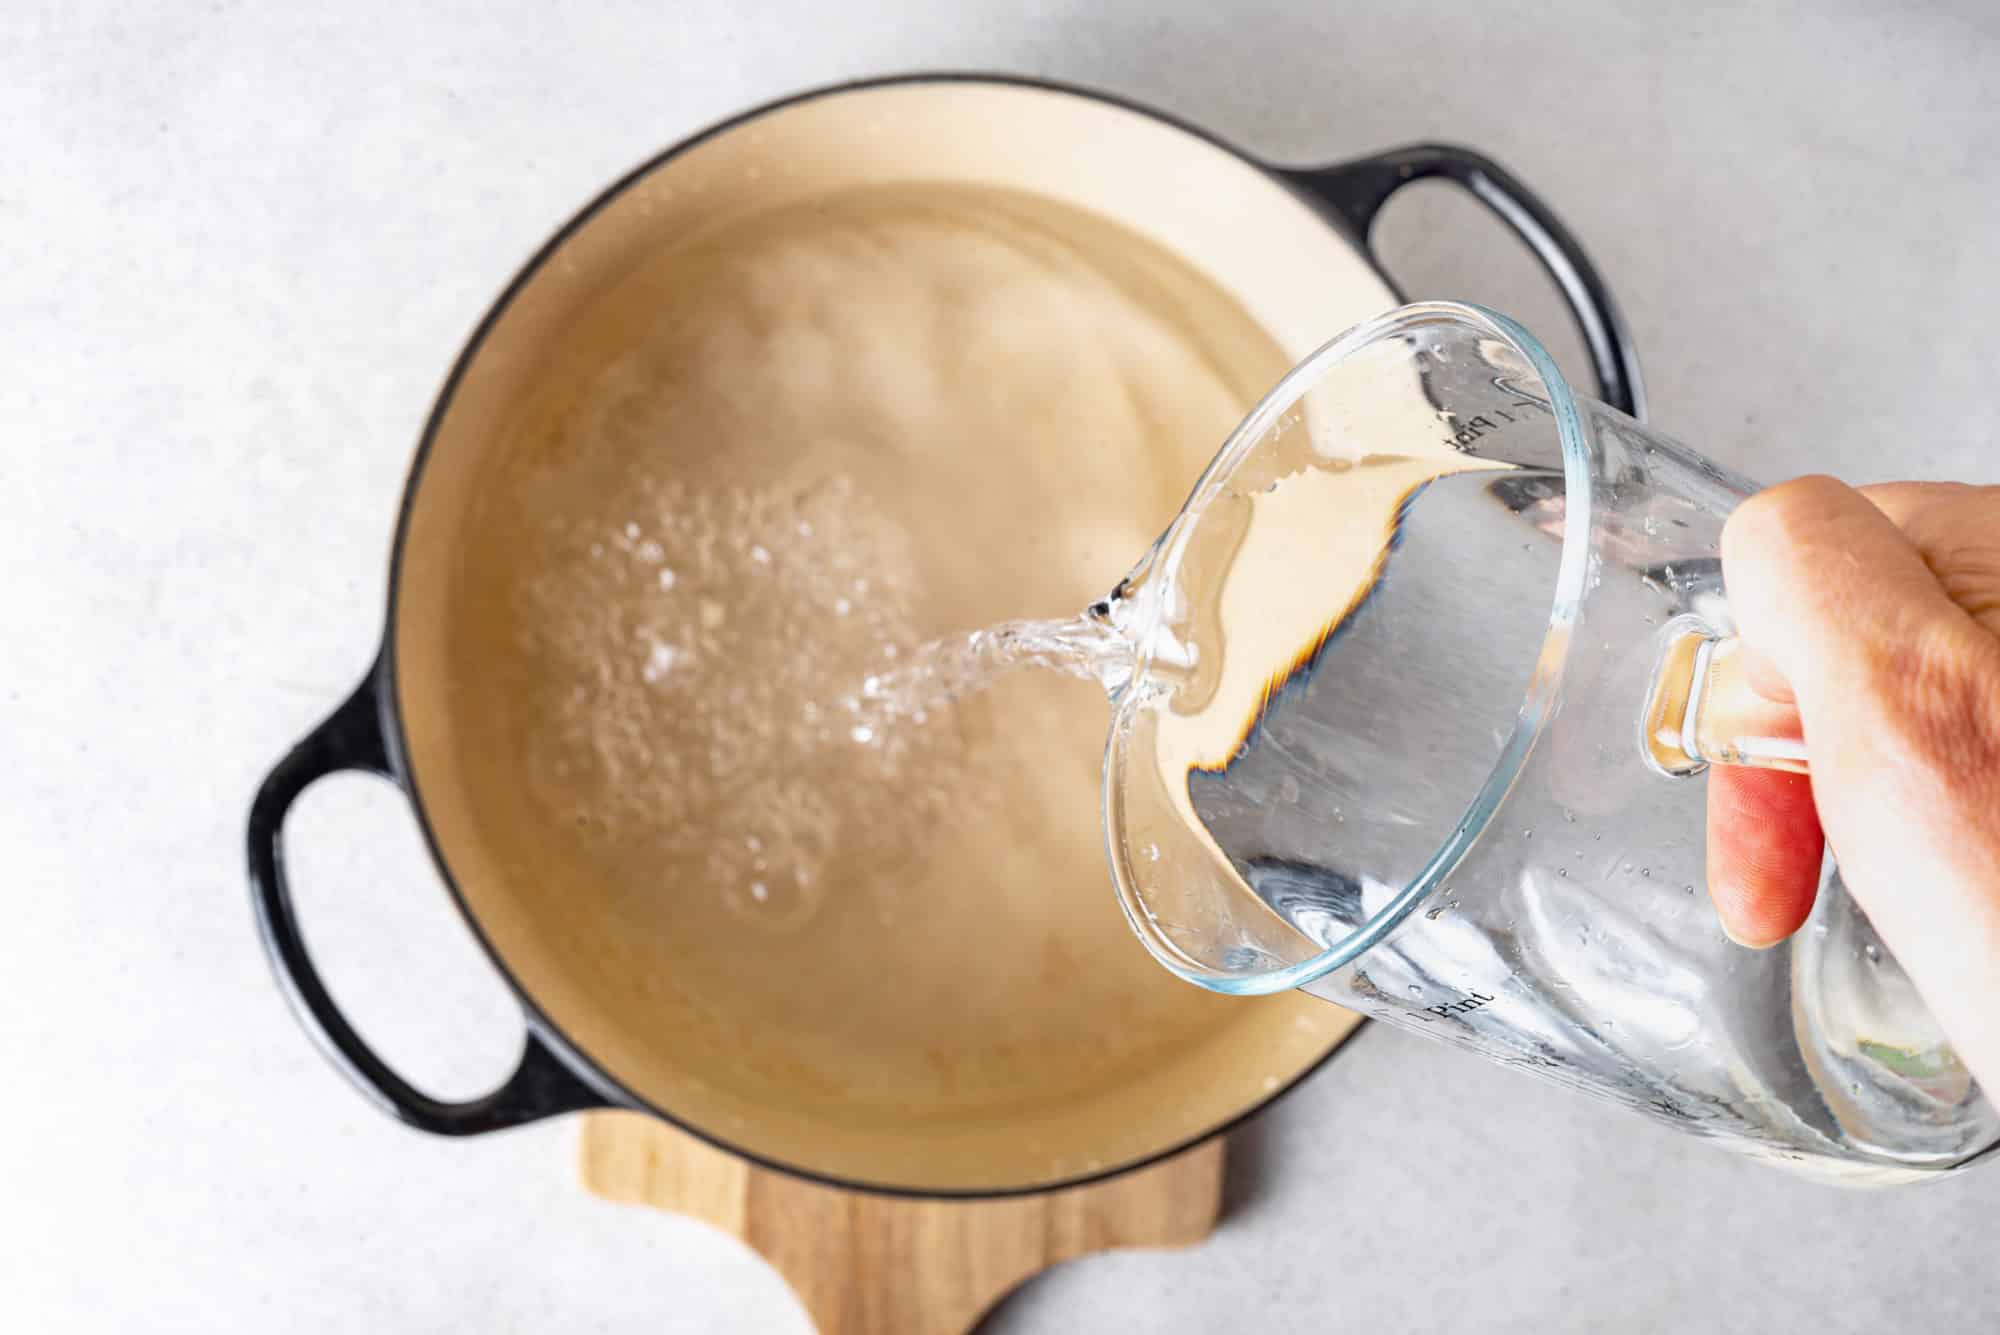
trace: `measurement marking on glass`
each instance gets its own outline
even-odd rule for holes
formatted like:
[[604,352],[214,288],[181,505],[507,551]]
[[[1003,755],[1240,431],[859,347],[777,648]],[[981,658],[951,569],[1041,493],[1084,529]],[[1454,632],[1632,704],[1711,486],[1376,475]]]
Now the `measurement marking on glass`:
[[1475,991],[1471,991],[1453,1001],[1441,1003],[1422,1008],[1414,1013],[1423,1023],[1431,1023],[1434,1018],[1451,1018],[1472,1013],[1495,1000],[1494,996]]

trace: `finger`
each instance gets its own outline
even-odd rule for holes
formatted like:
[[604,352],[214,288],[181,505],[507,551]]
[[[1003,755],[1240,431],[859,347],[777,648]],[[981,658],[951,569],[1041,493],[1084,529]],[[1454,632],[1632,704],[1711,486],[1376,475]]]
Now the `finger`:
[[[1868,485],[1855,489],[1901,530],[1918,514],[1952,502],[1969,489],[1958,483],[1894,482]],[[1740,652],[1745,682],[1759,695],[1776,703],[1795,704],[1795,695],[1788,680],[1768,656],[1746,643]]]
[[1953,483],[1889,483],[1860,488],[1861,494],[1892,520],[1923,559],[1949,599],[1989,633],[2000,636],[2000,488]]
[[[1820,814],[1839,853],[1851,857],[1845,826],[1877,830],[1898,814],[1930,826],[1948,814],[1921,800],[1945,777],[1956,794],[1987,792],[2000,764],[1990,691],[2000,644],[1951,599],[1921,552],[1871,499],[1828,478],[1803,478],[1751,497],[1731,518],[1723,534],[1724,572],[1744,643],[1789,684],[1799,705],[1814,774],[1842,781],[1817,785]],[[1913,491],[1884,488],[1884,492],[1905,500]]]
[[[1964,617],[1948,599],[1918,550],[1874,502],[1831,478],[1806,477],[1763,491],[1737,507],[1723,533],[1724,568],[1732,606],[1745,632],[1744,641],[1787,681],[1803,706],[1807,697],[1837,698],[1869,683],[1853,677],[1886,675],[1935,624]],[[1913,495],[1905,487],[1878,488],[1886,503],[1894,506]]]
[[1814,805],[1810,779],[1801,774],[1721,765],[1708,771],[1707,883],[1723,928],[1733,941],[1756,949],[1775,945],[1802,927],[1813,905],[1822,869],[1824,839]]
[[1746,642],[1738,650],[1744,681],[1756,694],[1766,700],[1780,704],[1795,704],[1795,695],[1789,683],[1773,662]]
[[1962,483],[1900,481],[1865,485],[1855,489],[1899,528],[1907,531],[1914,516],[1922,512],[1950,502],[1964,493],[1979,490]]

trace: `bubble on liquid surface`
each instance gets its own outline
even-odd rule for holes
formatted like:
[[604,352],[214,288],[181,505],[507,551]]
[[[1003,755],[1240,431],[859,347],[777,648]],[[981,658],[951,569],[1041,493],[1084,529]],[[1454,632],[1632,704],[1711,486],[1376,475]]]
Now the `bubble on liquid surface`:
[[680,650],[674,645],[656,640],[651,643],[641,673],[642,679],[648,683],[657,683],[671,671],[680,657]]

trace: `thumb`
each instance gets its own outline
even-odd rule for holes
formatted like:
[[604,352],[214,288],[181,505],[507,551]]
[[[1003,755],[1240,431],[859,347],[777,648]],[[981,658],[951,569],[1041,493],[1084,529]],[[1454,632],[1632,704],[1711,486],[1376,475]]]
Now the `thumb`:
[[2000,641],[1951,598],[1919,550],[1868,497],[1829,478],[1813,476],[1772,488],[1743,503],[1725,529],[1722,552],[1731,605],[1745,641],[1788,681],[1800,711],[1818,815],[1846,882],[1976,1074],[2000,1090],[2000,1007],[1993,998],[2000,971],[2000,647]]

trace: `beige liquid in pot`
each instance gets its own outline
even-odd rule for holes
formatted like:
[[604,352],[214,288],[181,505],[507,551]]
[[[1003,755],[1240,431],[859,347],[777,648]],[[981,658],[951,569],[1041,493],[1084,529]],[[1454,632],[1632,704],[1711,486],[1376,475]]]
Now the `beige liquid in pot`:
[[[1011,1124],[1029,1141],[1048,1125],[1047,1177],[1089,1170],[1058,1123],[1080,1099],[1173,1067],[1260,1007],[1301,1008],[1290,1043],[1267,1043],[1271,1071],[1290,1071],[1320,1042],[1299,998],[1227,1001],[1170,979],[1153,964],[1119,917],[1104,861],[1097,792],[1107,706],[1095,683],[1024,673],[890,738],[857,745],[827,713],[841,691],[928,637],[1101,597],[1172,516],[1214,449],[1288,361],[1237,306],[1171,257],[1112,224],[1005,191],[916,186],[866,189],[760,217],[677,247],[614,285],[562,332],[481,481],[458,580],[468,618],[454,642],[469,777],[489,840],[519,883],[562,887],[521,907],[546,948],[571,954],[575,987],[617,1023],[587,1035],[590,1050],[621,1076],[670,1052],[676,1067],[640,1092],[751,1137],[762,1108],[780,1107],[826,1132]],[[1111,1155],[1139,1152],[1109,1127],[1094,1139]]]

